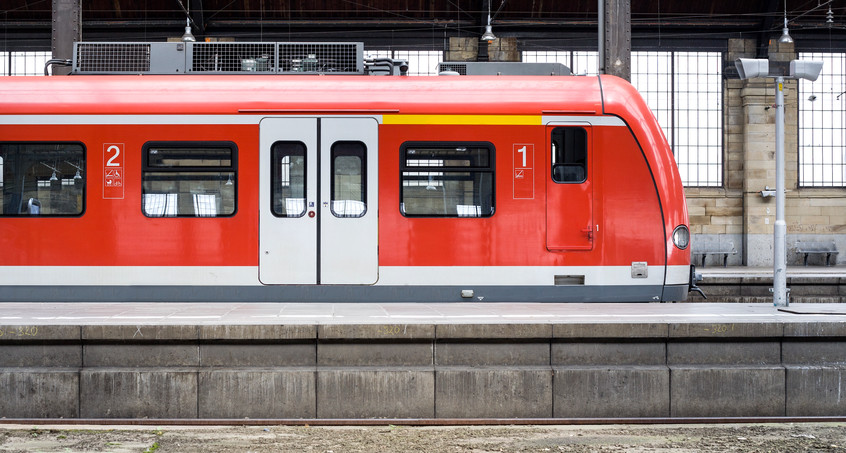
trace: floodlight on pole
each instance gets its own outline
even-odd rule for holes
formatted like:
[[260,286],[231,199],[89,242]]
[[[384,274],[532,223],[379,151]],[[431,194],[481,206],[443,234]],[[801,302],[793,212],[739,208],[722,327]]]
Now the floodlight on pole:
[[[818,78],[822,68],[823,62],[819,61],[812,61],[792,60],[790,64],[790,74],[786,76],[782,75],[773,76],[776,82],[775,124],[776,130],[776,217],[774,228],[773,259],[773,304],[778,307],[789,306],[789,301],[787,296],[786,279],[786,235],[785,206],[785,180],[784,171],[785,167],[784,134],[784,79],[803,79],[814,81]],[[742,58],[735,61],[741,80],[759,77],[768,77],[769,63],[766,59],[746,59]]]
[[735,61],[735,65],[741,79],[747,79],[763,77],[767,77],[769,73],[769,61],[765,59],[740,58]]
[[823,61],[814,61],[792,60],[789,66],[790,74],[790,78],[797,79],[803,79],[811,81],[816,81],[820,74],[823,65]]

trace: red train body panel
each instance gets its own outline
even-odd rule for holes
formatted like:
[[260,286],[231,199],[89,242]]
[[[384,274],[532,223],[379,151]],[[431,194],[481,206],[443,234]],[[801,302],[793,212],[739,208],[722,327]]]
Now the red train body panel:
[[[359,301],[402,300],[567,301],[684,300],[689,286],[690,250],[684,242],[688,221],[683,189],[672,153],[652,113],[631,85],[613,77],[514,77],[184,76],[94,76],[6,78],[0,86],[0,157],[4,156],[4,210],[0,222],[0,284],[4,300],[282,300]],[[155,161],[154,149],[217,147],[233,143],[229,167],[215,173],[217,188],[231,192],[231,212],[213,216],[151,216],[147,203],[193,196],[195,204],[209,196],[216,214],[225,203],[206,180],[169,198],[165,190],[210,172],[198,167],[183,171]],[[293,162],[302,162],[303,196],[268,196],[268,187],[285,192],[298,184]],[[63,186],[46,177],[69,164],[84,174],[84,191],[65,169]],[[38,157],[38,147],[84,149],[84,159],[71,159],[55,150]],[[112,197],[110,165],[119,162],[121,198]],[[61,215],[57,199],[81,202],[84,212]],[[25,197],[44,205],[43,213],[22,212]],[[360,199],[338,200],[336,190],[360,190]],[[360,145],[364,152],[336,151],[336,146]],[[451,156],[476,152],[479,160]],[[674,244],[674,234],[680,227],[682,246]],[[200,167],[212,164],[206,159],[189,161]],[[445,166],[416,171],[415,166]]]

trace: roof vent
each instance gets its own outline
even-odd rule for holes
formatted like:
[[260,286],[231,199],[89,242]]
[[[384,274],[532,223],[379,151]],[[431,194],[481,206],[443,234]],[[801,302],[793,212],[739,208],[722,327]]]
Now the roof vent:
[[151,43],[76,43],[75,47],[72,71],[82,73],[140,73],[149,72],[151,67]]

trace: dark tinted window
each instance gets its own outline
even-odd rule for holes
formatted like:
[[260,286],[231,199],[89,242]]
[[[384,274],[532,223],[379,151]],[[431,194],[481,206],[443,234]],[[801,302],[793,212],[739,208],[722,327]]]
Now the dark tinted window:
[[0,143],[0,195],[3,216],[71,216],[80,215],[84,212],[85,190],[87,177],[85,151],[82,145],[77,143]]
[[551,160],[552,164],[552,177],[555,182],[562,183],[580,183],[585,181],[587,176],[587,133],[585,129],[580,127],[558,127],[553,129],[552,138]]
[[271,207],[273,214],[279,217],[302,217],[306,211],[306,150],[306,146],[300,142],[276,142],[271,149]]
[[366,148],[362,142],[335,142],[331,148],[331,173],[332,177],[331,188],[331,212],[337,217],[363,217],[366,212]]
[[457,217],[490,217],[494,212],[494,147],[488,143],[407,143],[402,146],[401,193],[401,213],[407,216]]
[[142,212],[149,217],[209,217],[230,216],[234,214],[236,209],[236,157],[237,149],[234,143],[228,142],[199,143],[195,142],[170,142],[168,143],[146,143],[143,150],[144,164],[142,176]]

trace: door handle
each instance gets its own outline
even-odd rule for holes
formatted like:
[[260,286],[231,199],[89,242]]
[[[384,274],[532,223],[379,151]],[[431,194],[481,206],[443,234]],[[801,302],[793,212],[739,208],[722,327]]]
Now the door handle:
[[588,240],[593,240],[593,230],[591,226],[586,227],[588,228],[583,228],[582,230],[587,236]]

